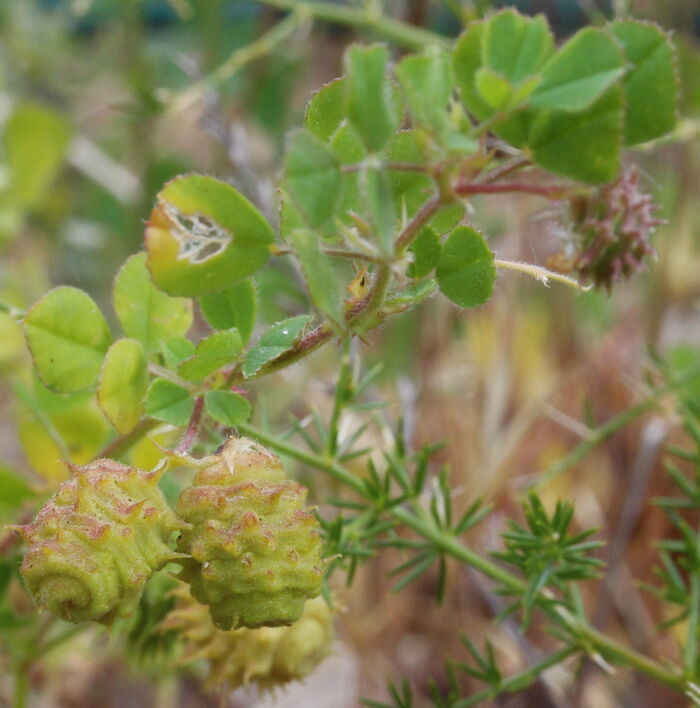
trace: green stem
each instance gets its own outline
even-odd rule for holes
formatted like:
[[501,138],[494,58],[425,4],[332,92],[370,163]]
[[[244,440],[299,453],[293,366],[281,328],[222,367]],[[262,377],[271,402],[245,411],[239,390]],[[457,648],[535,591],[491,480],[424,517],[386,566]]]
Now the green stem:
[[207,93],[226,81],[251,62],[267,55],[277,46],[285,40],[307,20],[311,17],[311,12],[304,7],[304,3],[293,3],[290,9],[295,10],[286,19],[275,25],[272,29],[250,44],[236,50],[215,70],[190,86],[184,91],[171,100],[171,108],[175,111],[185,110]]
[[480,704],[485,701],[493,700],[500,694],[519,691],[535,682],[543,671],[564,661],[570,657],[579,653],[581,648],[574,646],[562,649],[533,664],[526,669],[519,673],[504,679],[497,686],[487,688],[452,705],[451,708],[469,708]]
[[179,376],[174,372],[158,364],[150,363],[148,366],[149,373],[169,381],[181,387],[187,389],[191,394],[196,392],[200,389],[195,385]]
[[585,642],[589,643],[593,648],[607,658],[615,659],[620,664],[629,666],[680,692],[685,693],[687,689],[686,680],[679,670],[671,670],[655,660],[641,654],[630,648],[625,646],[579,619],[572,618],[561,609],[562,619],[568,620],[570,628]]
[[20,308],[13,305],[7,304],[9,303],[0,302],[0,313],[4,313],[13,319],[19,322],[23,320],[26,315],[26,311]]
[[96,455],[96,459],[103,458],[117,459],[126,453],[146,435],[161,424],[161,421],[150,419],[144,419],[130,432],[115,439],[108,444]]
[[[404,507],[396,506],[388,510],[396,520],[404,524],[426,539],[432,542],[435,548],[478,571],[499,584],[511,594],[523,596],[528,588],[526,581],[508,571],[496,563],[465,546],[450,532],[437,527],[421,508],[416,506],[415,514]],[[687,687],[685,677],[678,671],[669,670],[660,663],[625,646],[595,629],[582,619],[573,615],[561,606],[557,606],[555,612],[565,626],[580,640],[577,644],[609,656],[646,674],[675,690],[685,693]],[[361,479],[356,477],[335,461],[297,448],[267,432],[247,424],[239,424],[239,430],[259,440],[264,444],[281,453],[325,472],[341,483],[346,485],[366,498],[367,491]],[[538,603],[548,603],[548,599],[541,594]]]
[[582,292],[588,292],[593,286],[585,286],[576,280],[560,273],[548,269],[538,265],[517,261],[498,259],[494,259],[494,265],[498,268],[507,269],[524,273],[533,277],[544,285],[548,287],[551,280],[562,283]]
[[[420,518],[405,509],[399,507],[391,510],[392,514],[400,521],[433,543],[435,547],[459,561],[477,570],[487,577],[499,583],[512,594],[522,596],[527,589],[527,583],[487,558],[480,555],[462,544],[450,533],[438,528],[429,518]],[[679,672],[670,670],[657,661],[647,657],[603,634],[581,619],[559,606],[555,611],[566,626],[583,644],[587,644],[602,654],[613,656],[623,663],[632,667],[681,692],[685,691],[685,679]],[[542,601],[547,599],[541,595]]]
[[487,172],[483,173],[481,180],[477,180],[476,183],[483,184],[494,182],[525,167],[532,165],[530,158],[523,156],[516,156],[510,160]]
[[445,202],[445,196],[440,194],[427,201],[404,228],[397,238],[395,246],[395,253],[397,257],[400,257],[413,240],[417,237],[421,230]]
[[348,471],[332,459],[318,455],[312,452],[301,450],[277,438],[273,435],[261,429],[246,423],[241,423],[236,426],[238,430],[258,440],[265,445],[280,453],[317,469],[324,471],[337,481],[353,490],[364,497],[367,492],[363,481]]
[[308,12],[316,19],[330,23],[353,27],[370,31],[374,34],[399,46],[409,49],[419,50],[431,44],[449,48],[451,44],[450,40],[438,34],[377,13],[358,8],[343,6],[328,2],[308,2],[304,0],[257,0],[257,2],[280,9],[289,10],[302,9]]
[[256,379],[285,368],[310,354],[331,340],[337,333],[330,323],[324,322],[302,337],[290,348],[281,355],[263,366],[252,376],[247,380]]
[[15,674],[15,681],[13,701],[13,708],[26,708],[28,704],[29,688],[29,681],[28,674],[29,666],[24,662],[16,667]]
[[328,434],[325,452],[327,457],[334,458],[338,447],[338,429],[341,413],[348,399],[348,394],[352,381],[352,373],[349,349],[350,344],[350,340],[346,339],[343,346],[343,354],[339,373],[336,384],[333,408],[328,428]]
[[697,672],[698,627],[700,623],[700,580],[694,572],[689,579],[690,586],[688,618],[688,624],[683,654],[683,662],[686,675],[694,678]]
[[700,376],[700,367],[695,367],[677,379],[653,391],[648,398],[621,412],[593,431],[586,439],[581,442],[567,455],[554,463],[537,478],[530,486],[541,486],[549,482],[581,461],[594,449],[619,430],[632,421],[653,409],[659,398],[689,383]]
[[[374,263],[384,263],[384,260],[378,256],[368,253],[346,249],[334,248],[323,248],[323,253],[329,256],[357,260],[361,260]],[[275,246],[273,252],[274,256],[279,256],[294,255],[293,248]]]
[[[310,354],[338,335],[337,331],[329,322],[324,322],[307,334],[302,337],[289,349],[281,355],[260,368],[255,375],[247,379],[259,378],[263,376],[285,368]],[[368,319],[380,309],[383,304],[391,273],[388,265],[383,264],[378,267],[373,285],[369,293],[355,304],[346,314],[347,325],[357,325],[362,321]],[[368,329],[378,325],[380,323],[373,323]]]
[[435,548],[469,566],[474,568],[487,577],[507,588],[515,594],[522,595],[527,591],[527,583],[487,558],[460,543],[454,535],[439,528],[418,509],[414,513],[402,507],[396,507],[391,510],[392,515],[403,524],[412,529],[422,537],[430,541]]

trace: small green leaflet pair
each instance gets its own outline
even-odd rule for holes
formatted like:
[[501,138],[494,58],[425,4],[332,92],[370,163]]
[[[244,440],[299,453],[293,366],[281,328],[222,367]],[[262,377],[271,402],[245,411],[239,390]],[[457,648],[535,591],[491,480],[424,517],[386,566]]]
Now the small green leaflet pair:
[[506,9],[481,22],[471,23],[455,46],[453,57],[455,78],[463,104],[479,121],[488,121],[492,130],[506,141],[530,154],[536,164],[553,172],[584,182],[596,184],[611,181],[618,173],[622,148],[659,138],[673,129],[677,119],[679,83],[674,48],[667,34],[656,25],[634,20],[617,20],[601,28],[589,27],[578,32],[556,51],[553,36],[543,15],[531,18]]

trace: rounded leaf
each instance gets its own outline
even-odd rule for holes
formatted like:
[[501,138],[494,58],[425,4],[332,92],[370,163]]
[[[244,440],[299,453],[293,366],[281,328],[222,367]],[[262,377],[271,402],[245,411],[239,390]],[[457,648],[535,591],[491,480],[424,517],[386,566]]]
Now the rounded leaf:
[[154,285],[146,264],[147,254],[142,252],[130,257],[121,268],[115,279],[113,295],[115,311],[126,335],[141,342],[148,353],[158,350],[162,341],[185,334],[192,324],[192,303],[188,300],[170,297]]
[[471,227],[461,226],[452,231],[444,245],[436,271],[437,280],[443,294],[458,305],[465,308],[481,305],[491,297],[496,276],[494,257],[481,234]]
[[151,417],[175,425],[185,425],[191,416],[194,404],[189,392],[184,388],[164,378],[157,378],[151,384],[146,395],[146,413]]
[[97,394],[98,404],[121,435],[130,432],[140,420],[144,406],[144,399],[148,385],[147,356],[140,342],[133,339],[121,339],[114,343],[107,352],[102,369]]
[[205,407],[208,414],[218,422],[230,427],[235,426],[249,418],[251,413],[251,406],[247,399],[240,394],[230,391],[217,390],[215,391],[208,391],[205,395]]
[[145,238],[149,269],[157,286],[169,294],[192,297],[225,289],[235,282],[252,274],[267,261],[274,237],[271,227],[258,210],[233,187],[212,177],[197,175],[187,175],[173,179],[158,195],[157,202],[147,226]]
[[199,304],[203,317],[212,328],[219,330],[236,328],[240,334],[243,344],[247,343],[253,331],[257,312],[257,294],[253,279],[246,279],[222,291],[203,296],[199,300]]
[[24,330],[32,356],[40,378],[48,388],[61,393],[75,392],[93,384],[99,375],[103,359],[112,340],[106,321],[93,300],[84,292],[73,287],[61,286],[50,291],[30,309],[24,321]]

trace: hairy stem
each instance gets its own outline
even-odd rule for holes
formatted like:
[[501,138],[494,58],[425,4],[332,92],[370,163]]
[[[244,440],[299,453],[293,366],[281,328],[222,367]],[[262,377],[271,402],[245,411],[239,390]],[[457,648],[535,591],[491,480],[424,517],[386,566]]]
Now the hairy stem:
[[436,213],[444,202],[442,195],[438,195],[428,200],[407,224],[397,238],[395,246],[395,253],[397,257],[401,255],[415,238],[421,230]]
[[179,444],[176,449],[178,453],[189,453],[196,442],[199,432],[204,406],[204,396],[198,396],[194,402],[192,413],[186,430]]
[[494,182],[501,179],[505,176],[532,164],[531,160],[529,158],[522,156],[518,156],[489,171],[484,173],[478,183],[483,184]]
[[[252,378],[257,378],[282,369],[296,362],[310,354],[332,339],[339,333],[328,322],[324,322],[307,334],[303,336],[289,349],[277,358],[260,368]],[[355,303],[346,314],[346,320],[349,325],[357,324],[361,319],[365,319],[382,307],[390,277],[390,270],[388,266],[383,264],[377,269],[375,279],[372,287],[367,295]]]
[[339,374],[336,383],[333,408],[328,428],[328,434],[325,452],[328,457],[334,458],[338,447],[338,430],[341,414],[346,402],[348,393],[352,380],[352,372],[349,348],[350,342],[349,339],[344,342],[344,349]]
[[516,193],[526,193],[541,196],[553,200],[560,200],[571,194],[571,188],[567,186],[557,185],[542,185],[518,182],[502,183],[467,182],[463,181],[454,186],[454,192],[462,196],[467,196],[483,194]]
[[360,8],[344,6],[329,2],[308,2],[304,0],[257,0],[257,2],[280,9],[292,10],[301,9],[308,12],[316,19],[334,24],[342,25],[370,31],[377,36],[390,41],[399,46],[409,49],[421,50],[428,45],[439,45],[449,49],[450,43],[449,39],[435,33],[383,15]]
[[[376,263],[383,263],[384,261],[378,256],[363,252],[338,248],[324,248],[323,251],[328,256],[350,259],[359,260]],[[291,255],[295,252],[290,247],[281,247],[275,246],[274,251],[274,255],[281,256]]]
[[494,264],[499,268],[512,270],[530,275],[547,287],[550,280],[563,283],[577,290],[584,292],[590,290],[592,286],[584,286],[573,278],[567,276],[537,265],[523,262],[499,259],[494,259]]

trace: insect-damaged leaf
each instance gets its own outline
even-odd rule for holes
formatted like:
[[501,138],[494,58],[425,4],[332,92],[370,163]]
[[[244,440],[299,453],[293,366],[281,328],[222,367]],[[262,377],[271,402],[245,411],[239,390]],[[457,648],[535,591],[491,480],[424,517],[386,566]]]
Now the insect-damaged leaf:
[[157,286],[171,295],[196,296],[224,289],[259,269],[268,259],[274,236],[270,226],[258,210],[233,187],[211,177],[199,175],[186,175],[170,181],[159,194],[146,231],[146,247],[148,254],[148,266]]

